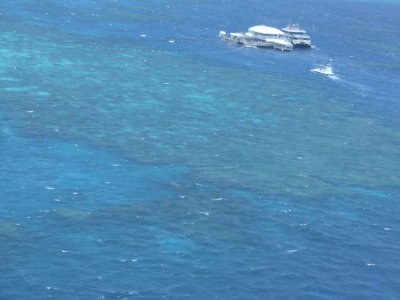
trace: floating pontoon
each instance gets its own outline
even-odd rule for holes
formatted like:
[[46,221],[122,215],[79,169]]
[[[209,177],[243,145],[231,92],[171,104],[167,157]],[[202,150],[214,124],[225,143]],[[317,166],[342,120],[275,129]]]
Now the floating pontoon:
[[262,25],[254,26],[248,29],[248,32],[234,33],[230,33],[228,36],[225,31],[220,31],[220,37],[224,40],[238,44],[240,44],[246,47],[267,47],[283,51],[292,51],[293,45],[290,41],[285,33],[279,29]]

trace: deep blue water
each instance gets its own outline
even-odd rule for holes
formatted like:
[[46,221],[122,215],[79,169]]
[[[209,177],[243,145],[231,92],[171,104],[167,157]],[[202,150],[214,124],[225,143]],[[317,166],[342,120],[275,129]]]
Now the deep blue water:
[[[400,299],[400,220],[399,215],[400,179],[400,92],[400,5],[393,1],[264,1],[256,0],[154,1],[88,0],[73,1],[19,0],[0,2],[0,158],[0,299]],[[243,49],[223,43],[217,37],[219,30],[238,31],[259,23],[282,28],[290,22],[301,24],[310,34],[317,50],[296,50],[290,53],[257,49]],[[315,64],[325,63],[332,60],[339,79],[334,80],[309,72]]]

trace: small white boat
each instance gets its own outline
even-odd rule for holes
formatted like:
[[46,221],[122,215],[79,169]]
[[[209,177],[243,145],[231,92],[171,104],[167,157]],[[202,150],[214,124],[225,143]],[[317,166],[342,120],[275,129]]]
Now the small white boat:
[[313,72],[323,74],[329,76],[334,76],[334,74],[332,64],[332,60],[329,61],[331,62],[327,65],[318,65],[314,68],[310,70]]

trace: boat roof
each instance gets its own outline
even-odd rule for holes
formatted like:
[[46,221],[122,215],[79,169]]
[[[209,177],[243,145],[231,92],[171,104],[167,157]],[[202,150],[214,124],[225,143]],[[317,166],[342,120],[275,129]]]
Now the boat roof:
[[280,30],[276,28],[270,27],[263,25],[257,25],[259,26],[254,26],[249,28],[249,31],[262,34],[277,35],[284,35],[284,33]]
[[290,25],[282,29],[284,31],[294,33],[306,33],[306,31],[300,28],[299,25],[297,25],[293,24],[295,25]]

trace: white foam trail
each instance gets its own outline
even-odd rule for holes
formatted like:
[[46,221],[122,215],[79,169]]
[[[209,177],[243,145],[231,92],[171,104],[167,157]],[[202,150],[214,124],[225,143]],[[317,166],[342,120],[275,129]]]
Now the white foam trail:
[[298,250],[296,249],[289,249],[285,251],[289,254],[290,254],[298,252]]

